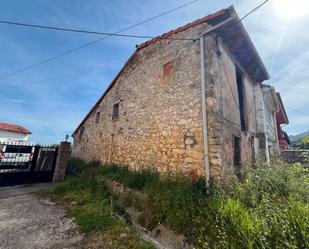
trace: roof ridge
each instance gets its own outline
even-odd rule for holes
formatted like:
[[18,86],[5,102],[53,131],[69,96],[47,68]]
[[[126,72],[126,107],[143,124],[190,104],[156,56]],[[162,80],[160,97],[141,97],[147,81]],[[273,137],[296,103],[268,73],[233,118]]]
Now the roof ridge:
[[173,35],[188,29],[197,25],[201,24],[210,20],[211,19],[221,15],[225,13],[227,9],[222,9],[212,14],[210,14],[208,15],[195,20],[177,28],[171,30],[167,32],[157,36],[145,42],[138,45],[137,44],[137,48],[138,50],[143,48],[161,39],[165,39]]
[[0,130],[12,132],[14,132],[26,134],[31,134],[31,132],[27,129],[20,125],[7,123],[3,122],[0,122]]

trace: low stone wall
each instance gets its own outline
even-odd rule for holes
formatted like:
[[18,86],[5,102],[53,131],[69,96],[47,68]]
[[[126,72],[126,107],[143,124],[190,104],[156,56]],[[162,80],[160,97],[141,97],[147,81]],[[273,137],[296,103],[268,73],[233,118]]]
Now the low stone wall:
[[[129,188],[122,185],[121,183],[104,178],[101,179],[105,182],[109,192],[114,194],[118,198],[114,201],[125,209],[125,214],[122,214],[123,218],[128,222],[133,225],[137,232],[141,235],[143,239],[150,242],[155,245],[159,249],[193,249],[193,245],[181,234],[177,234],[173,231],[164,225],[160,224],[150,231],[143,227],[139,223],[139,218],[146,213],[152,212],[149,210],[149,199],[148,195],[138,191]],[[128,204],[129,201],[132,204]]]

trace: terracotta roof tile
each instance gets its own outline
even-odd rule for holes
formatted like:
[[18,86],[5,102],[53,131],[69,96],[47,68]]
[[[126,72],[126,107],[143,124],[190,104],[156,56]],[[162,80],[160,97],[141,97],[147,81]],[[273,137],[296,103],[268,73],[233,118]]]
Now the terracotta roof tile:
[[226,13],[226,9],[222,9],[222,10],[216,12],[216,13],[208,15],[202,18],[196,20],[185,25],[175,29],[156,37],[137,46],[138,50],[139,49],[143,48],[159,40],[165,39],[175,34],[186,30],[197,25],[204,23],[214,18],[222,15]]
[[0,122],[0,130],[5,131],[21,133],[26,134],[31,134],[31,132],[27,129],[19,125],[14,124],[10,124],[2,122]]

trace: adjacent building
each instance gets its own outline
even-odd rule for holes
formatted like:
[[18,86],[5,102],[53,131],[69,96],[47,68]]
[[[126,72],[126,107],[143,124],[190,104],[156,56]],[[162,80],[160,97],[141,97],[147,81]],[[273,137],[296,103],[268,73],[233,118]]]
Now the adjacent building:
[[269,158],[269,151],[277,149],[276,133],[272,132],[274,118],[274,114],[278,109],[277,104],[271,98],[277,96],[271,92],[267,98],[262,83],[270,77],[244,26],[240,21],[232,6],[200,19],[139,45],[110,85],[73,133],[73,156],[88,160],[98,160],[104,163],[116,163],[129,166],[133,170],[145,168],[154,168],[160,172],[171,174],[181,173],[189,175],[197,175],[218,180],[248,167],[256,160]]
[[281,152],[288,149],[290,145],[290,140],[288,134],[282,130],[282,127],[289,124],[289,122],[280,93],[277,92],[278,106],[278,111],[276,114],[276,125],[278,140],[279,147],[279,151]]
[[31,133],[29,130],[19,125],[0,122],[0,142],[15,141],[27,141]]

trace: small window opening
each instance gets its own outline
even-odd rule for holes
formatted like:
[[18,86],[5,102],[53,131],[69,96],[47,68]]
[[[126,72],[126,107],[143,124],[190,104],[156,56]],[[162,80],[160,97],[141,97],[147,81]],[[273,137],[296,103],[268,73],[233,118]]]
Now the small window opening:
[[119,115],[119,103],[115,103],[117,104],[114,104],[113,109],[113,114],[112,112],[113,117],[118,117]]
[[241,73],[237,68],[236,70],[236,74],[237,86],[239,101],[239,106],[240,116],[241,126],[242,130],[246,130],[247,129],[245,119],[244,99],[244,90],[243,77]]
[[100,121],[100,112],[97,112],[95,118],[95,122],[97,125]]
[[233,143],[234,151],[234,166],[236,175],[239,175],[241,170],[241,150],[240,137],[234,136],[233,141],[234,139]]
[[171,75],[173,72],[173,62],[171,61],[163,65],[163,77],[165,77]]
[[84,133],[84,127],[81,127],[79,134],[79,141],[81,141]]

